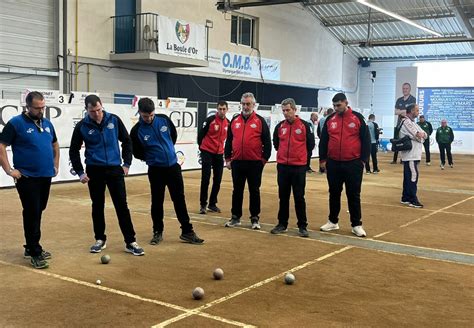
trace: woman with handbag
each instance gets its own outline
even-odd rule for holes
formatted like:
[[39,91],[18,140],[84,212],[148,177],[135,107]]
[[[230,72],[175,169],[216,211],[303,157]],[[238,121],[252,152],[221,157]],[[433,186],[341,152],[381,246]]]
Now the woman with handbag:
[[418,165],[420,162],[422,154],[423,143],[428,136],[421,128],[421,127],[414,122],[419,113],[419,108],[417,104],[410,106],[406,109],[407,116],[402,120],[400,131],[400,140],[407,136],[411,139],[411,149],[400,151],[402,161],[404,165],[404,172],[403,189],[401,203],[416,208],[422,208],[423,206],[419,201],[417,197],[417,184],[419,176]]

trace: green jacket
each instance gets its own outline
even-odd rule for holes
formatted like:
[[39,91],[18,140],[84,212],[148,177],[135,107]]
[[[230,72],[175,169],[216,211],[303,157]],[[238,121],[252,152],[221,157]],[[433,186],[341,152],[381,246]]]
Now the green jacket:
[[453,129],[448,126],[444,127],[439,127],[436,132],[436,140],[438,144],[449,144],[453,142],[454,138]]
[[431,123],[430,123],[427,121],[423,122],[425,123],[421,123],[419,122],[417,123],[421,128],[427,135],[429,140],[429,136],[432,134],[433,130]]

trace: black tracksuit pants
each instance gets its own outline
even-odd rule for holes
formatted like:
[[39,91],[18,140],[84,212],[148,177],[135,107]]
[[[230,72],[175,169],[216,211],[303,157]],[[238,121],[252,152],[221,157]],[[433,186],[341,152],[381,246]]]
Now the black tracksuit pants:
[[426,163],[430,163],[430,140],[428,137],[424,142],[423,144],[425,152],[426,159]]
[[243,195],[246,181],[248,184],[249,194],[249,205],[250,215],[253,217],[258,217],[261,209],[260,202],[260,190],[262,174],[264,165],[260,160],[256,161],[244,160],[235,160],[231,161],[232,169],[233,191],[232,196],[232,207],[231,211],[232,215],[240,219],[242,215]]
[[338,216],[341,208],[340,201],[343,185],[345,186],[349,209],[351,223],[352,227],[362,225],[361,216],[361,202],[360,200],[361,186],[364,166],[362,162],[358,159],[350,161],[336,161],[328,159],[326,164],[328,185],[329,185],[329,208],[330,206],[329,220],[333,223],[338,223],[339,219]]
[[41,223],[42,213],[46,208],[49,197],[51,182],[51,177],[29,177],[23,176],[17,180],[16,186],[23,208],[23,225],[26,244],[24,246],[31,256],[39,256],[43,250],[40,244],[41,232]]
[[[371,143],[371,155],[373,166],[373,172],[378,171],[378,167],[377,152],[377,143]],[[370,166],[369,159],[368,159],[365,165],[366,171],[369,172],[370,172]]]
[[86,167],[86,171],[89,178],[88,186],[91,200],[92,200],[92,216],[95,239],[105,241],[107,238],[105,234],[106,227],[104,210],[105,206],[105,189],[108,188],[112,201],[114,205],[120,228],[124,237],[124,241],[128,244],[132,242],[136,241],[134,228],[132,222],[130,213],[127,202],[126,189],[123,170],[121,166],[92,166],[90,165]]
[[[449,143],[439,143],[438,145],[439,147],[441,164],[442,164],[444,167],[446,158],[445,157],[447,154],[448,164],[451,165],[453,164],[453,162],[451,150],[451,144]],[[446,155],[445,153],[446,151]]]
[[201,176],[200,199],[200,203],[201,207],[207,207],[208,188],[210,180],[211,172],[211,168],[213,173],[213,181],[209,201],[209,206],[216,206],[217,202],[217,198],[220,188],[223,172],[224,161],[223,158],[223,154],[215,154],[205,151],[201,151],[201,159],[202,163]]
[[278,174],[277,179],[278,179],[279,205],[278,220],[280,225],[287,227],[289,218],[289,205],[291,190],[293,190],[293,194],[297,219],[298,228],[306,228],[307,226],[306,206],[305,199],[306,171],[306,166],[299,166],[278,164],[277,167]]
[[164,224],[163,220],[164,216],[164,210],[163,206],[165,195],[165,189],[167,186],[173,203],[177,218],[181,225],[182,233],[185,234],[193,231],[193,227],[190,221],[185,199],[184,189],[184,185],[180,164],[176,164],[170,167],[165,167],[149,166],[148,171],[148,175],[151,191],[151,213],[153,224],[153,232],[163,232],[164,228]]

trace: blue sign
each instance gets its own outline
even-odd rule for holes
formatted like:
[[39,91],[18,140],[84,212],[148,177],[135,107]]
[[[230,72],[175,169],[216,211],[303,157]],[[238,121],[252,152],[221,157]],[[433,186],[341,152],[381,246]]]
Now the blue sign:
[[474,120],[474,87],[469,87],[443,88],[418,88],[418,98],[420,110],[420,115],[424,115],[426,120],[433,124],[434,129],[439,126],[442,119],[446,119],[449,125],[453,130],[462,131],[474,131],[473,118]]

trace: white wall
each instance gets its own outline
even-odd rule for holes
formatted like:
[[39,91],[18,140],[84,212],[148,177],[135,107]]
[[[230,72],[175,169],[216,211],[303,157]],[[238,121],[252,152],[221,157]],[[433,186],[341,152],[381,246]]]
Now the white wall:
[[[298,4],[247,8],[241,12],[257,17],[259,21],[259,47],[262,57],[281,60],[281,84],[322,88],[327,87],[346,90],[355,90],[357,83],[357,60],[350,54],[344,55],[342,45],[311,15]],[[230,14],[224,14],[216,10],[215,1],[205,0],[185,0],[163,1],[142,0],[137,3],[143,13],[150,12],[202,24],[208,19],[213,20],[214,26],[210,31],[209,48],[237,53],[257,55],[256,51],[244,46],[240,46],[230,43]],[[115,12],[114,0],[80,0],[79,5],[78,41],[77,46],[80,59],[94,59],[105,65],[125,65],[108,61],[113,45],[112,17]],[[156,94],[156,82],[145,72],[137,72],[132,75],[129,71],[94,69],[90,72],[89,78],[92,83],[89,90],[97,91],[121,88],[115,92],[132,93],[139,89],[141,95],[151,89],[155,90],[152,95]],[[75,29],[76,0],[68,2],[68,48],[74,56],[76,48]],[[76,89],[86,90],[87,78],[84,65],[79,72],[79,81]],[[165,70],[175,73],[189,74],[189,71],[174,69],[168,70],[157,67],[141,66],[143,70]],[[357,93],[351,96],[356,99]],[[75,60],[70,55],[69,60]],[[327,96],[332,96],[334,92]]]

